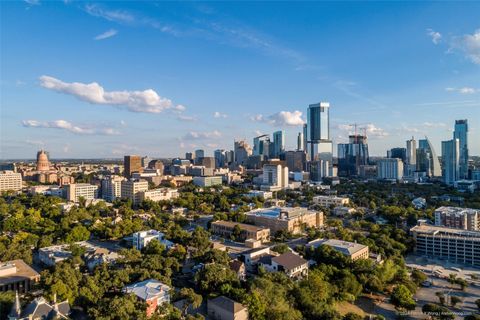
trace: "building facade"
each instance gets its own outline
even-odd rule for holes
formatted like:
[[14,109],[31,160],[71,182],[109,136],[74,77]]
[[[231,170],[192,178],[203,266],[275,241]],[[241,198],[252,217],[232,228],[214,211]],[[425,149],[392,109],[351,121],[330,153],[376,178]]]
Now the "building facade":
[[270,229],[271,234],[274,234],[279,231],[287,231],[295,234],[303,231],[305,227],[311,227],[318,228],[323,226],[324,220],[323,213],[319,211],[310,210],[306,208],[296,207],[273,207],[269,208],[259,209],[252,210],[246,213],[247,221],[257,226],[261,226]]
[[385,158],[377,160],[377,178],[383,180],[392,180],[399,181],[403,178],[404,172],[404,166],[402,160],[398,158]]
[[142,200],[141,196],[141,192],[149,191],[148,190],[148,182],[144,180],[126,180],[121,182],[121,197],[126,199],[130,199],[134,205],[135,205],[139,204]]
[[459,179],[468,179],[468,162],[469,158],[468,139],[468,121],[465,119],[461,120],[456,120],[455,123],[453,139],[458,139],[459,143]]
[[127,178],[131,178],[132,174],[132,173],[136,172],[141,173],[143,170],[142,161],[142,157],[137,155],[127,155],[125,156],[124,157],[124,176]]
[[460,146],[459,139],[454,139],[447,141],[442,141],[442,172],[443,182],[448,185],[453,185],[459,179],[460,173]]
[[333,145],[330,137],[329,114],[330,104],[327,102],[321,102],[319,103],[309,105],[307,112],[307,126],[306,131],[307,153],[310,161],[320,161],[325,164],[319,167],[322,170],[318,173],[322,178],[325,177],[332,176],[333,172]]
[[323,207],[338,206],[344,206],[349,204],[351,200],[347,197],[329,196],[320,195],[318,196],[313,197],[313,203],[317,205],[319,205]]
[[[247,224],[240,223],[229,221],[223,221],[219,220],[212,223],[211,225],[212,233],[223,237],[228,238],[236,236],[236,241],[244,241],[248,239],[252,239],[260,241],[265,242],[269,241],[270,235],[270,229]],[[237,227],[239,231],[239,234],[235,235],[235,230]]]
[[480,210],[476,209],[465,208],[457,207],[447,207],[443,206],[435,210],[435,226],[442,226],[451,228],[462,229],[472,231],[480,231]]
[[0,171],[0,192],[7,191],[18,191],[22,189],[22,176],[20,173],[16,173],[12,171]]
[[462,230],[424,224],[420,224],[412,228],[411,232],[415,241],[415,253],[437,259],[444,259],[456,263],[480,267],[480,232]]
[[80,183],[76,184],[70,184],[65,186],[66,190],[66,200],[77,203],[82,198],[86,200],[92,200],[98,198],[98,186],[85,183]]

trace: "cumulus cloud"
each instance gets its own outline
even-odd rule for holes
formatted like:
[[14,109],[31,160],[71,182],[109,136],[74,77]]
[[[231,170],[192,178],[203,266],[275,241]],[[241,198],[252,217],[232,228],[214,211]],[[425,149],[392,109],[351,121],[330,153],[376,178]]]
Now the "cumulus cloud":
[[469,60],[476,64],[480,64],[480,29],[478,29],[472,34],[467,34],[460,36],[454,37],[450,43],[450,51],[459,51],[464,53]]
[[64,120],[45,121],[31,120],[23,120],[21,124],[25,127],[36,128],[47,128],[58,129],[67,131],[71,132],[75,134],[88,135],[116,135],[120,133],[116,129],[109,127],[100,127],[84,126],[76,125],[68,121]]
[[213,115],[214,117],[215,118],[226,118],[228,117],[227,114],[226,114],[216,111],[216,113],[215,111]]
[[440,33],[433,30],[429,28],[428,30],[427,28],[427,35],[430,36],[432,41],[435,45],[440,43],[442,36]]
[[281,127],[286,126],[299,126],[304,124],[306,122],[302,118],[302,112],[297,110],[292,112],[288,111],[281,111],[277,113],[273,114],[269,116],[265,116],[261,114],[258,114],[250,117],[251,121],[258,122],[263,122],[268,123],[272,125]]
[[220,138],[222,135],[220,131],[215,130],[213,131],[207,132],[191,131],[186,134],[183,138],[186,140],[198,140],[215,139]]
[[94,36],[94,40],[102,40],[115,36],[118,32],[118,31],[114,29],[111,29],[104,32],[105,33],[100,34],[95,37]]
[[456,92],[462,94],[473,94],[479,92],[480,92],[480,89],[476,89],[471,87],[463,87],[459,88],[449,87],[444,89],[449,92]]
[[446,124],[441,122],[434,123],[432,122],[425,122],[424,121],[423,126],[431,128],[440,127],[446,127]]
[[106,91],[100,84],[93,82],[88,84],[76,82],[68,83],[50,76],[43,75],[39,78],[41,87],[73,96],[80,100],[93,104],[118,106],[119,107],[125,107],[132,112],[155,113],[159,113],[167,109],[171,109],[179,111],[184,111],[185,107],[181,105],[174,106],[170,99],[159,96],[153,89],[149,89],[142,91]]

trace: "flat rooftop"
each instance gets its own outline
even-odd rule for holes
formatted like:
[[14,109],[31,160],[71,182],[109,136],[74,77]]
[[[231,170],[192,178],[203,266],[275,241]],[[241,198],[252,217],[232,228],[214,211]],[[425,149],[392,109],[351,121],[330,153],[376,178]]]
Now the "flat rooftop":
[[411,232],[415,232],[419,234],[423,234],[443,236],[455,236],[462,237],[475,238],[480,241],[480,232],[463,230],[464,229],[458,229],[431,225],[425,224],[415,226],[410,229]]
[[15,273],[8,274],[4,276],[0,276],[0,286],[12,283],[23,281],[27,278],[31,280],[41,277],[39,276],[41,275],[23,261],[19,259],[20,260],[15,260],[4,262],[0,264],[0,269],[9,269],[14,266],[16,269]]
[[345,254],[351,255],[354,254],[359,251],[363,250],[368,247],[367,246],[360,244],[352,242],[345,241],[337,239],[318,239],[310,242],[305,246],[309,247],[313,246],[315,248],[316,248],[321,245],[327,245]]
[[434,213],[439,212],[444,214],[455,215],[459,216],[462,215],[480,213],[480,210],[476,209],[468,208],[457,207],[447,206],[444,206],[437,208]]
[[304,214],[313,214],[317,212],[307,208],[299,207],[269,207],[271,208],[255,209],[245,213],[248,216],[260,216],[273,219],[277,219],[288,220],[300,216]]
[[225,221],[219,220],[212,223],[212,225],[214,225],[223,226],[229,228],[234,228],[236,224],[237,225],[242,229],[251,232],[256,232],[264,230],[269,228],[265,228],[247,224],[230,221]]

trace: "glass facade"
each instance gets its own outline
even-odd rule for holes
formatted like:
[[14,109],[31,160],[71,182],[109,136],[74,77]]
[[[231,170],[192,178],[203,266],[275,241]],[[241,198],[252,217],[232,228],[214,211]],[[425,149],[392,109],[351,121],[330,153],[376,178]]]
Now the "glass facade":
[[454,134],[453,138],[459,140],[459,179],[464,179],[468,178],[468,160],[469,156],[468,145],[468,122],[465,118],[465,120],[456,120],[455,123]]

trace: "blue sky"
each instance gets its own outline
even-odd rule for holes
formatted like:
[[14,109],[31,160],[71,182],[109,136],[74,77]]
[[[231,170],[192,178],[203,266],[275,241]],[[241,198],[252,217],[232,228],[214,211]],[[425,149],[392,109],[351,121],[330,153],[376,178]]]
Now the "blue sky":
[[331,105],[331,134],[335,143],[344,142],[354,122],[366,130],[372,155],[383,155],[390,147],[403,146],[412,135],[419,139],[428,135],[440,155],[440,142],[451,138],[454,119],[469,119],[471,154],[480,155],[480,3],[470,2],[192,2],[61,2],[28,0],[1,3],[1,138],[0,158],[33,158],[38,148],[46,148],[54,158],[120,157],[128,153],[170,158],[201,147],[210,153],[217,148],[232,149],[234,139],[247,139],[250,144],[254,136],[282,129],[287,133],[287,148],[294,148],[308,104],[328,100]]

